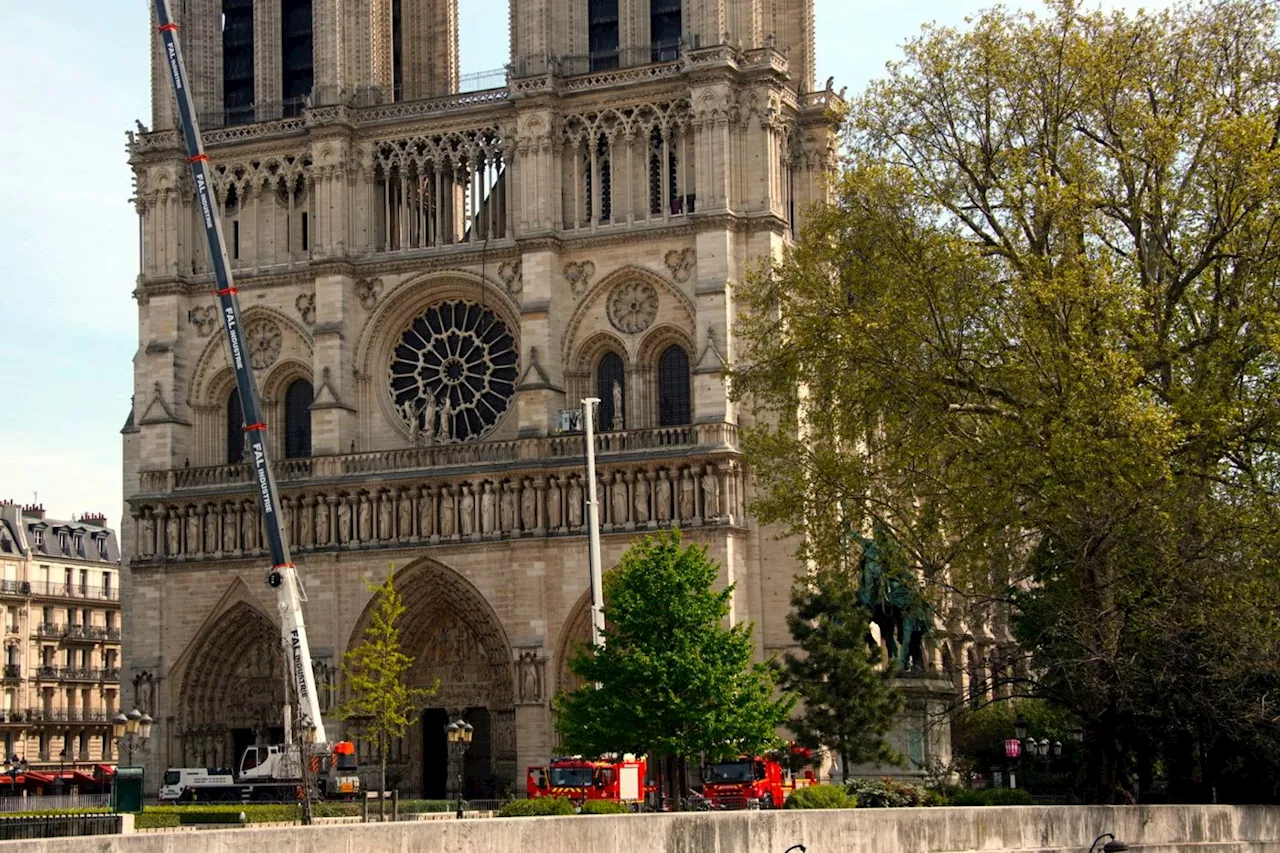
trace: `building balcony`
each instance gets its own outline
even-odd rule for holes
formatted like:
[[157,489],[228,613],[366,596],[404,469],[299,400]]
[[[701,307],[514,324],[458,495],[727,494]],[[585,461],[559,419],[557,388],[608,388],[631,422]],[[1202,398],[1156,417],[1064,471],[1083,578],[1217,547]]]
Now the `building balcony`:
[[11,580],[2,580],[0,583],[0,597],[25,597],[31,595],[31,583],[27,581]]
[[37,626],[36,633],[38,637],[46,639],[60,639],[66,634],[67,626],[54,623],[42,623]]
[[74,599],[80,601],[119,601],[119,587],[107,587],[37,581],[30,584],[30,595],[41,598]]
[[41,708],[26,710],[26,722],[48,723],[71,722],[94,723],[108,723],[111,719],[109,712],[103,709],[65,708]]
[[12,663],[3,665],[2,675],[3,680],[8,681],[21,680],[21,664]]
[[30,711],[26,709],[0,709],[0,725],[22,725],[28,722],[30,717]]
[[[275,467],[282,486],[280,502],[288,539],[296,552],[389,548],[585,534],[584,442],[581,433],[542,438],[460,444],[284,461]],[[640,531],[667,527],[740,526],[743,520],[744,484],[735,426],[719,423],[656,429],[611,432],[597,436],[602,531],[606,533]],[[139,527],[137,561],[174,561],[256,557],[264,552],[256,498],[249,485],[247,465],[143,473],[143,493],[129,501]]]

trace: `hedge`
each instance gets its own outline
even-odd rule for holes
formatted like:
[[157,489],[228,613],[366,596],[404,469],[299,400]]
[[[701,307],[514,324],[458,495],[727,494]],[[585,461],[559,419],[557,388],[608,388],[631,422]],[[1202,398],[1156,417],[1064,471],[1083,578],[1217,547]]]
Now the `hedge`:
[[570,800],[558,797],[544,797],[538,798],[512,801],[502,806],[499,812],[499,817],[546,816],[551,815],[572,815],[576,813],[575,807]]
[[949,798],[949,804],[953,806],[1017,806],[1032,805],[1033,801],[1029,792],[1024,789],[990,788],[988,789],[964,789],[955,791]]
[[624,803],[608,800],[588,800],[583,803],[581,810],[582,814],[606,815],[619,814],[625,814],[629,813],[628,807]]
[[878,779],[855,779],[846,784],[847,791],[856,801],[858,806],[864,808],[899,808],[937,806],[944,805],[946,801],[944,797],[936,791],[909,783],[886,778]]
[[831,809],[852,808],[856,806],[856,801],[841,786],[828,784],[822,784],[797,789],[787,798],[784,807],[788,809]]

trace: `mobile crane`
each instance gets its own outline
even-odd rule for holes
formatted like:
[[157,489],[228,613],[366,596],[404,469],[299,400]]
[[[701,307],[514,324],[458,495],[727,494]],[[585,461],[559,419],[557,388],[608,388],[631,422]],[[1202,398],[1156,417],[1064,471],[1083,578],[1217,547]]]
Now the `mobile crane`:
[[262,784],[280,787],[302,779],[302,753],[309,740],[311,767],[322,771],[321,794],[351,794],[359,789],[359,780],[354,775],[354,750],[349,742],[330,745],[321,716],[302,607],[306,597],[285,538],[267,442],[267,425],[263,420],[255,378],[248,360],[237,291],[232,275],[217,205],[212,196],[209,169],[178,38],[178,26],[173,17],[168,0],[155,0],[159,31],[178,110],[178,118],[206,237],[224,326],[242,408],[248,451],[272,564],[266,575],[266,584],[275,591],[281,618],[282,640],[297,708],[303,744],[293,744],[287,723],[284,747],[250,747],[252,767],[242,760],[238,783],[249,785],[241,792],[248,798]]

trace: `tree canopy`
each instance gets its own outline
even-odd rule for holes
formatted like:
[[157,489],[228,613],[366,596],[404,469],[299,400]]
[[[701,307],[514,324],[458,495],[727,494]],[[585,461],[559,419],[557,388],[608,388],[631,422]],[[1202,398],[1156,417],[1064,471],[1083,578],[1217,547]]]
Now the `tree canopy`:
[[775,673],[767,663],[753,663],[752,625],[742,622],[726,627],[733,587],[714,589],[721,570],[698,545],[683,545],[678,531],[646,538],[627,551],[618,567],[604,576],[605,624],[603,648],[583,647],[570,659],[570,670],[585,682],[577,689],[556,697],[557,725],[568,751],[597,755],[611,751],[685,758],[705,754],[711,761],[742,753],[758,753],[779,743],[775,729],[786,721],[792,699],[775,694]]
[[1161,756],[1186,797],[1207,797],[1229,767],[1276,738],[1277,558],[1277,368],[1280,364],[1280,61],[1275,4],[1233,0],[1138,13],[1083,11],[1076,2],[1055,0],[1041,16],[995,8],[959,30],[927,26],[886,76],[850,105],[845,122],[847,159],[833,185],[833,203],[814,211],[796,248],[741,288],[743,351],[733,385],[757,418],[745,441],[765,490],[755,511],[803,536],[802,556],[824,566],[838,564],[850,515],[887,525],[940,595],[1012,604],[1018,640],[1035,662],[1018,690],[1062,702],[1083,721],[1095,798],[1124,801]]

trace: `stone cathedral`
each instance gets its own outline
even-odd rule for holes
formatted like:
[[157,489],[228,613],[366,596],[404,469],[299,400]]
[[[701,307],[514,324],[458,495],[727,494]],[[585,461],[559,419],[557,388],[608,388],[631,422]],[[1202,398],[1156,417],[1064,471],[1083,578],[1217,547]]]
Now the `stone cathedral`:
[[[476,727],[465,771],[469,796],[501,795],[556,749],[550,698],[571,683],[565,658],[589,634],[583,438],[574,411],[586,396],[599,396],[598,471],[604,569],[643,533],[676,525],[708,549],[735,588],[733,619],[752,621],[761,658],[786,650],[788,593],[799,565],[746,511],[751,488],[738,452],[739,415],[720,372],[733,353],[734,289],[754,260],[781,253],[836,160],[832,89],[814,87],[814,0],[520,0],[509,7],[510,58],[504,87],[460,92],[456,0],[185,0],[178,11],[183,41],[271,437],[287,532],[307,593],[306,616],[327,712],[336,706],[341,655],[362,636],[371,599],[367,586],[393,568],[409,609],[404,634],[416,685],[440,685],[391,759],[399,784],[432,798],[446,791],[444,723],[459,714]],[[167,766],[231,766],[247,744],[280,740],[284,691],[274,596],[263,581],[268,557],[244,453],[241,415],[165,71],[153,33],[152,124],[129,136],[140,232],[139,333],[133,406],[124,431],[127,693],[157,720],[144,760],[153,778]]]

